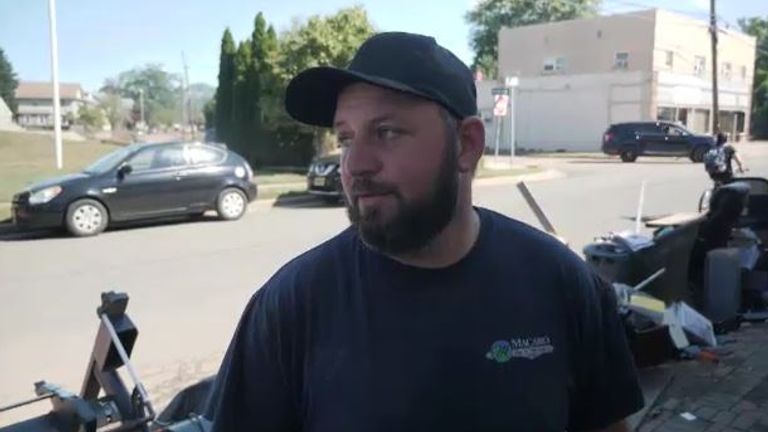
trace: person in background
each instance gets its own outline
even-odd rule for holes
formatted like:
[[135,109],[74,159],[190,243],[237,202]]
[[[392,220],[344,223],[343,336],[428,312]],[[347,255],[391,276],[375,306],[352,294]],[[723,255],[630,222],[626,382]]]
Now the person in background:
[[706,171],[716,186],[718,186],[729,183],[734,180],[733,162],[735,161],[737,165],[739,174],[747,171],[745,166],[736,149],[731,145],[727,143],[727,136],[720,130],[715,137],[715,146],[706,153],[704,157],[704,165]]

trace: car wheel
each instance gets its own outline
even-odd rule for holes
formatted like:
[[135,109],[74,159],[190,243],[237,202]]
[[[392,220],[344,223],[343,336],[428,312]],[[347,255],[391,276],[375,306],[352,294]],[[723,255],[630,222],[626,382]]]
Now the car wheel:
[[694,149],[690,157],[693,163],[702,163],[704,159],[704,157],[707,151],[707,149],[703,147],[699,147],[695,149]]
[[245,193],[236,188],[226,188],[218,196],[216,209],[220,219],[225,220],[236,220],[241,218],[246,212],[248,203]]
[[105,207],[98,201],[91,199],[80,199],[70,204],[67,210],[65,224],[68,231],[73,235],[78,237],[93,236],[98,234],[105,230],[109,221],[109,216]]
[[631,149],[626,149],[621,152],[620,156],[622,161],[628,163],[635,162],[638,156],[636,151]]

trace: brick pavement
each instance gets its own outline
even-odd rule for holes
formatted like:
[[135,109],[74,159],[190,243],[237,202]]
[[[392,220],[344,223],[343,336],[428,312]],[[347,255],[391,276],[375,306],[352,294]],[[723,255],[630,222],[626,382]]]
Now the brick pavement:
[[[741,431],[768,432],[768,323],[746,323],[738,330],[721,337],[721,343],[718,349],[720,361],[716,364],[694,361],[683,361],[661,366],[672,370],[672,380],[653,405],[637,430],[641,432],[720,432]],[[685,420],[680,414],[688,412],[696,416],[696,420]]]

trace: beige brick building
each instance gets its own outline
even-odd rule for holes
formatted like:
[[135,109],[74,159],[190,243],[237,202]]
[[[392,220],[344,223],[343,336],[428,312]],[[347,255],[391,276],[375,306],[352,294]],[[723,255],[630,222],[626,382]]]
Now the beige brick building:
[[[645,11],[505,29],[499,32],[499,78],[518,77],[518,83],[513,93],[515,125],[512,129],[517,148],[545,150],[599,150],[601,133],[614,122],[663,119],[678,121],[696,133],[712,133],[712,63],[709,27],[707,22],[662,10],[655,9]],[[756,44],[755,38],[732,30],[720,29],[719,34],[718,59],[720,115],[721,128],[735,138],[743,137],[748,128]],[[488,106],[487,95],[480,95],[479,102],[486,118],[493,106]]]

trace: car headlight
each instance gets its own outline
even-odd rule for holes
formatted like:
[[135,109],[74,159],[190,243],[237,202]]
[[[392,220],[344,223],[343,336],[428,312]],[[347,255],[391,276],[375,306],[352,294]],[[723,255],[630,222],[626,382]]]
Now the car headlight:
[[29,200],[29,204],[34,205],[47,203],[53,199],[61,193],[63,189],[58,185],[56,186],[48,187],[35,192],[30,195]]
[[316,163],[311,170],[317,175],[322,176],[327,176],[338,166],[334,163]]

